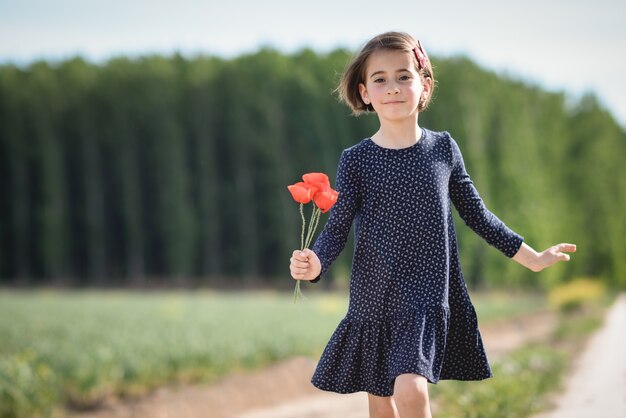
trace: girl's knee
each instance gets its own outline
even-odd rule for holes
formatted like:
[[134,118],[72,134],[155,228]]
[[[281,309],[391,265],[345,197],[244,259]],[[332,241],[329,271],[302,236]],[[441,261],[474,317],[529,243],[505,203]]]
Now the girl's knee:
[[428,404],[428,382],[426,378],[420,375],[414,374],[404,374],[397,377],[394,386],[394,400],[399,403],[406,404]]

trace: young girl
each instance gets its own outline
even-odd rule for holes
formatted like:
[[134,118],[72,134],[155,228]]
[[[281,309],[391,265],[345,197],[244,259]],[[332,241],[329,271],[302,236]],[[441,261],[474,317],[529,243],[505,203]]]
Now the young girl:
[[405,33],[388,32],[371,39],[348,66],[337,89],[340,97],[356,114],[375,111],[381,124],[377,133],[342,151],[338,167],[336,185],[340,195],[312,249],[296,250],[290,260],[291,276],[297,280],[319,281],[344,248],[353,220],[355,224],[355,244],[350,282],[350,300],[347,314],[334,333],[319,362],[311,382],[319,389],[341,393],[368,392],[370,417],[431,417],[427,382],[437,383],[439,379],[478,380],[490,377],[491,373],[477,325],[477,319],[461,271],[451,208],[451,201],[465,223],[490,244],[525,267],[537,272],[559,261],[569,260],[568,252],[576,251],[575,244],[558,244],[538,254],[486,208],[466,171],[460,149],[449,133],[431,131],[419,126],[417,117],[429,104],[435,84],[432,66],[420,42]]

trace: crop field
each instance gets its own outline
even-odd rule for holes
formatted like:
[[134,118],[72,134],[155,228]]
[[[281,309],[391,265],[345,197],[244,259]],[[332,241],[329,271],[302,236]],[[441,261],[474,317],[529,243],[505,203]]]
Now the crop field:
[[[309,292],[308,299],[293,305],[291,294],[263,292],[162,291],[33,291],[0,291],[0,418],[44,416],[63,404],[78,408],[92,407],[108,397],[140,395],[163,384],[178,382],[208,382],[234,371],[258,368],[274,361],[296,355],[318,356],[340,319],[345,315],[347,300],[346,295]],[[493,293],[476,295],[474,299],[481,323],[534,310],[545,306],[544,298],[534,296],[513,296]]]

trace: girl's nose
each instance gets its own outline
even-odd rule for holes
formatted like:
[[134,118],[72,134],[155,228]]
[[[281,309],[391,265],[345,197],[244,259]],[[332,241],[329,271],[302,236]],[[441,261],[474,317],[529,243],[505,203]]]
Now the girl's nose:
[[390,85],[388,89],[387,88],[387,93],[388,95],[395,94],[399,93],[399,87],[395,85]]

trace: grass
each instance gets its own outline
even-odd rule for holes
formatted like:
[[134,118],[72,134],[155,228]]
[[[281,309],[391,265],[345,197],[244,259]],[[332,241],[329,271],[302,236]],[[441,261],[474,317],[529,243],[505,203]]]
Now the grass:
[[[347,309],[347,301],[344,295],[307,292],[308,299],[293,306],[291,293],[219,293],[208,291],[129,292],[63,291],[36,290],[32,291],[3,291],[0,295],[0,417],[7,418],[47,416],[56,408],[65,404],[79,409],[93,407],[111,396],[123,397],[140,395],[164,384],[194,382],[209,382],[232,371],[257,368],[274,361],[296,355],[318,356]],[[546,307],[542,297],[523,295],[514,297],[493,293],[474,295],[474,299],[481,324]]]
[[486,323],[496,320],[502,320],[548,308],[545,296],[534,293],[507,293],[500,291],[491,291],[472,294],[472,300],[475,305],[480,324]]
[[[131,293],[127,292],[5,292],[0,297],[0,356],[4,365],[0,381],[0,393],[6,393],[15,383],[12,379],[21,379],[22,370],[29,369],[32,386],[41,376],[41,384],[47,386],[51,384],[58,388],[56,399],[63,399],[77,407],[88,407],[111,395],[137,395],[165,383],[197,381],[209,381],[234,370],[258,367],[275,360],[298,354],[316,355],[323,340],[327,339],[341,316],[341,303],[331,296],[293,306],[289,297],[273,294],[221,294],[206,292]],[[39,373],[47,367],[52,373]]]
[[568,361],[568,356],[565,352],[554,349],[549,346],[529,346],[518,350],[492,366],[494,377],[485,381],[475,382],[443,381],[431,390],[431,396],[438,407],[435,415],[439,418],[491,418],[495,417],[524,418],[545,408],[545,394],[554,390],[559,386],[561,377]]
[[0,417],[46,416],[54,405],[66,403],[76,408],[89,408],[111,396],[130,396],[139,395],[166,383],[183,382],[207,382],[236,370],[255,368],[292,355],[317,356],[345,311],[344,299],[332,295],[316,297],[294,306],[288,294],[257,293],[229,294],[204,291],[186,292],[88,292],[29,291],[25,292],[1,292],[0,297]]

